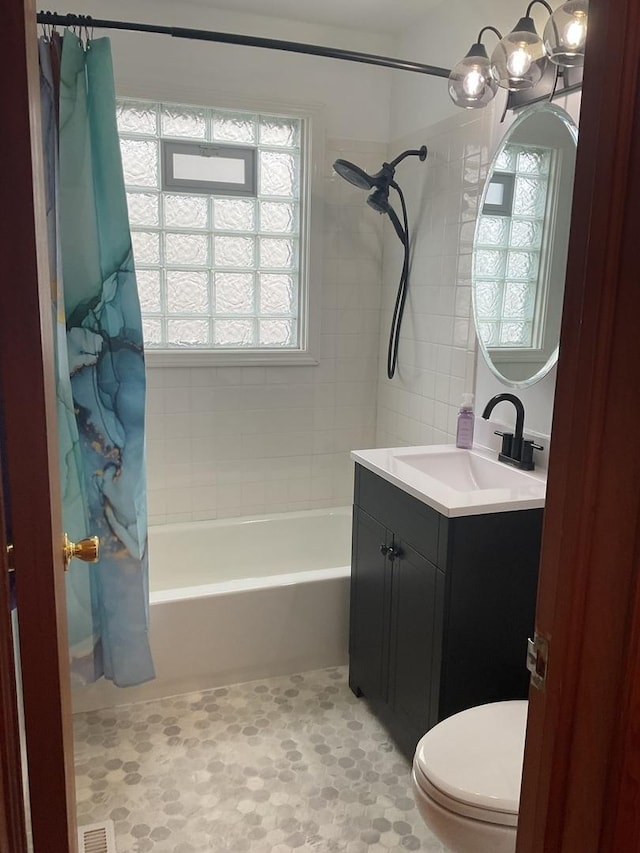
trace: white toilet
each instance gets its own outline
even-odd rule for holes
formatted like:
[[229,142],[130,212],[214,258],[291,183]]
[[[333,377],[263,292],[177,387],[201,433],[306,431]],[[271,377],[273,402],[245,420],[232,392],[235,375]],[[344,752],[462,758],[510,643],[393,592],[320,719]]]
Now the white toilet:
[[423,736],[416,748],[412,774],[414,794],[419,811],[426,824],[447,849],[453,853],[514,853],[515,849],[528,703],[524,700],[498,702],[468,709],[442,721]]

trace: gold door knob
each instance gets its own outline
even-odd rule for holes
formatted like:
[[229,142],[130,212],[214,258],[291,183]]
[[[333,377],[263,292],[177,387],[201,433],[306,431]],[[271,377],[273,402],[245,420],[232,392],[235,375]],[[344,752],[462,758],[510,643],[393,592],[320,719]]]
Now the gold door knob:
[[81,540],[77,543],[71,542],[65,532],[63,542],[63,558],[65,570],[67,569],[71,559],[77,558],[85,562],[96,563],[99,559],[99,540],[97,536],[89,537]]

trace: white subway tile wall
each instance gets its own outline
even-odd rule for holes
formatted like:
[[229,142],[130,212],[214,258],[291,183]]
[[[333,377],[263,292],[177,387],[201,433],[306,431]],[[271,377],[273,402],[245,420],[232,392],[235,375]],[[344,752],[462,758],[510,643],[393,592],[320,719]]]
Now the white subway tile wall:
[[385,374],[389,329],[402,261],[402,247],[390,227],[385,228],[376,442],[377,446],[398,446],[449,443],[455,440],[456,420],[462,393],[474,391],[476,343],[471,312],[471,259],[476,213],[491,154],[491,140],[496,120],[493,110],[484,110],[480,115],[458,114],[420,132],[393,142],[389,148],[391,157],[407,148],[428,147],[427,161],[418,165],[406,160],[398,169],[396,177],[406,196],[412,237],[412,260],[409,289],[400,342],[398,368],[394,379],[390,382]]
[[152,524],[297,510],[349,504],[352,499],[353,473],[349,450],[374,446],[382,273],[382,218],[365,204],[366,195],[333,174],[332,163],[339,157],[354,161],[367,170],[376,171],[387,156],[386,144],[344,140],[327,141],[324,169],[325,225],[320,364],[315,367],[291,367],[149,368],[148,375],[147,444],[149,519]]
[[[387,146],[346,140],[328,141],[324,171],[325,217],[321,360],[317,367],[149,369],[148,437],[149,513],[152,524],[350,504],[353,473],[348,451],[357,448],[454,442],[456,419],[462,393],[475,390],[476,341],[471,312],[471,257],[477,208],[493,150],[493,137],[501,132],[493,110],[486,110],[480,115],[459,114]],[[402,248],[389,224],[365,204],[367,195],[336,176],[330,166],[340,156],[374,172],[385,158],[424,144],[430,149],[426,163],[406,160],[395,175],[406,194],[412,238],[412,265],[396,375],[391,382],[386,377],[388,335],[402,260]]]

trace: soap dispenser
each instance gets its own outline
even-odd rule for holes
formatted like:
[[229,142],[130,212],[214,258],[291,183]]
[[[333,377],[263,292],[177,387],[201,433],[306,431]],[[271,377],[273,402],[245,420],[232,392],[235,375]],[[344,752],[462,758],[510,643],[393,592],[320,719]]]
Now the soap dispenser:
[[456,447],[463,449],[471,449],[473,445],[473,439],[475,419],[473,411],[473,394],[467,393],[463,394],[457,420]]

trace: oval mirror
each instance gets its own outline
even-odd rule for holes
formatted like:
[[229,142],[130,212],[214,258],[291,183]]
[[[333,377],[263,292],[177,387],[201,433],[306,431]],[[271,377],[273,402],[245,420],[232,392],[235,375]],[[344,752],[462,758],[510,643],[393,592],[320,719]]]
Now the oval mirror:
[[570,222],[578,127],[564,110],[546,103],[530,108],[515,121],[503,139],[492,162],[483,193],[474,237],[472,285],[474,318],[479,345],[490,369],[505,384],[512,387],[526,387],[545,376],[557,360]]

